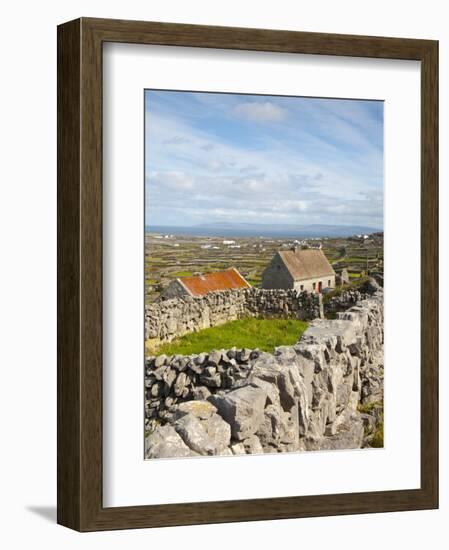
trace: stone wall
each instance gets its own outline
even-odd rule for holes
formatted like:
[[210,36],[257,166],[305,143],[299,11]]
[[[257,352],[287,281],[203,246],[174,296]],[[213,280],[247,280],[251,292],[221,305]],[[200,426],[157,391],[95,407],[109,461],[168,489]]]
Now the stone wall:
[[343,292],[339,295],[331,297],[329,300],[324,300],[323,307],[325,317],[326,316],[336,315],[339,312],[345,311],[359,302],[371,296],[367,293],[360,292],[359,290],[349,290]]
[[295,346],[279,346],[273,354],[251,350],[221,350],[194,356],[155,357],[147,358],[145,371],[146,383],[146,458],[157,458],[178,456],[223,455],[312,450],[357,448],[368,445],[377,425],[382,422],[383,384],[383,291],[379,289],[367,299],[362,300],[346,311],[338,313],[335,320],[315,319]]
[[335,315],[339,312],[345,311],[357,303],[368,298],[381,288],[375,279],[371,278],[364,282],[360,287],[344,290],[340,293],[331,297],[325,296],[323,302],[323,309],[325,317]]
[[272,317],[293,318],[303,320],[314,319],[323,315],[321,295],[299,292],[292,290],[265,290],[254,288],[249,288],[209,293],[202,297],[182,297],[163,301],[145,306],[145,339],[157,342],[168,342],[184,334],[215,326],[244,317]]

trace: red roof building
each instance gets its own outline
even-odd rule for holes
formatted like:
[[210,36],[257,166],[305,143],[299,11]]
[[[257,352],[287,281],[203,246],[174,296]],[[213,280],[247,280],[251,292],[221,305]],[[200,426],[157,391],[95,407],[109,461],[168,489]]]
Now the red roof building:
[[161,293],[160,298],[167,299],[188,295],[194,297],[203,296],[211,292],[247,288],[251,286],[239,272],[235,267],[224,271],[214,272],[196,276],[180,277],[171,282],[169,286]]

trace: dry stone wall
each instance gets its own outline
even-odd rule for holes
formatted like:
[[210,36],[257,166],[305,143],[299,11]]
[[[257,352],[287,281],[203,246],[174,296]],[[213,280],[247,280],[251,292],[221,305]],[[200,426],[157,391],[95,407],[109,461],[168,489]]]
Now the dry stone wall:
[[323,315],[321,295],[291,290],[265,290],[254,288],[216,292],[210,293],[202,297],[183,297],[162,301],[145,307],[145,335],[147,340],[152,340],[156,342],[168,342],[179,336],[245,317],[272,317],[293,318],[303,320],[314,319]]
[[339,312],[345,311],[359,302],[371,296],[367,293],[360,292],[359,290],[348,290],[337,296],[334,296],[327,301],[324,302],[323,306],[324,314],[326,317],[330,315],[334,315]]
[[323,301],[323,310],[325,316],[335,315],[336,313],[344,311],[361,301],[370,297],[375,292],[381,288],[375,279],[371,278],[366,281],[358,288],[349,289],[345,290],[339,294],[333,296],[329,299],[325,298]]
[[[146,458],[157,458],[178,456],[227,455],[312,450],[358,448],[369,444],[370,435],[381,420],[381,404],[383,400],[383,291],[379,288],[372,296],[358,302],[346,311],[337,313],[336,320],[315,319],[295,346],[278,346],[273,354],[252,350],[219,350],[193,356],[155,357],[147,358],[145,370],[146,390]],[[360,412],[360,404],[373,406],[369,412]]]

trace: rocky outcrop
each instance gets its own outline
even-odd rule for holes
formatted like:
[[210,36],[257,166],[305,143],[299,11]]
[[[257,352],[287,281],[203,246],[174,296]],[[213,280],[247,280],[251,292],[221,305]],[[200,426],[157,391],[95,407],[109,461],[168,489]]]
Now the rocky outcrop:
[[234,320],[246,317],[261,317],[268,318],[272,317],[289,318],[304,320],[314,319],[323,315],[321,295],[293,290],[265,290],[252,287],[243,289],[213,292],[201,297],[181,297],[150,304],[145,307],[145,339],[159,343],[167,342],[188,333],[219,325]]
[[249,384],[233,390],[222,395],[211,396],[210,401],[216,406],[219,413],[225,421],[229,423],[233,439],[237,441],[243,441],[257,432],[264,419],[264,413],[267,397],[267,393],[261,388]]
[[377,289],[373,295],[343,312],[339,312],[335,320],[317,319],[311,322],[296,345],[278,347],[273,354],[251,350],[221,350],[195,356],[159,357],[149,359],[146,366],[146,457],[184,456],[245,454],[310,450],[358,448],[369,444],[377,427],[382,420],[383,384],[383,290]]

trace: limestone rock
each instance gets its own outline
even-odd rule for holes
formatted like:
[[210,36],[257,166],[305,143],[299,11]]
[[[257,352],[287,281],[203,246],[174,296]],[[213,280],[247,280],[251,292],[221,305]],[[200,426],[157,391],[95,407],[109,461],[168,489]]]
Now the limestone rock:
[[177,412],[178,417],[182,416],[186,414],[191,414],[196,417],[200,419],[207,419],[211,417],[217,410],[215,406],[211,403],[207,401],[201,400],[192,400],[179,404]]
[[252,435],[244,440],[243,444],[246,454],[262,454],[264,451],[259,439],[256,435]]
[[221,418],[218,414],[214,414],[206,419],[201,421],[201,423],[208,435],[214,442],[215,446],[214,454],[227,454],[222,452],[229,447],[231,437],[231,426]]
[[188,381],[188,379],[185,373],[184,372],[180,372],[177,377],[174,386],[174,392],[176,396],[180,396],[182,395]]
[[166,355],[160,355],[155,358],[155,360],[154,365],[156,369],[159,367],[163,366],[165,363],[167,358]]
[[207,387],[203,386],[197,386],[192,388],[192,396],[194,400],[207,400],[208,398],[211,394],[210,390]]
[[177,376],[176,370],[169,368],[164,372],[163,379],[165,383],[165,387],[169,389],[171,388]]
[[243,444],[244,443],[239,442],[232,445],[231,446],[231,450],[234,455],[242,455],[246,454],[245,448]]
[[263,420],[264,410],[267,397],[265,392],[260,388],[252,386],[244,386],[221,396],[212,396],[210,399],[217,408],[220,415],[224,420],[230,424],[233,438],[241,441],[256,433]]
[[276,446],[279,442],[281,434],[282,420],[280,406],[276,406],[272,404],[268,404],[264,411],[264,418],[256,434],[264,448],[268,446]]
[[271,383],[277,383],[278,376],[279,372],[279,365],[274,356],[270,354],[265,353],[260,355],[253,365],[251,376]]
[[315,440],[308,440],[306,437],[306,446],[307,450],[336,450],[360,448],[362,446],[364,433],[363,421],[358,414],[349,414],[340,425],[335,435]]
[[222,353],[220,351],[214,350],[211,352],[210,353],[208,359],[208,361],[211,365],[218,366],[220,362],[222,357]]
[[211,455],[215,453],[216,445],[214,441],[210,438],[199,419],[191,414],[189,413],[184,415],[176,420],[174,427],[185,443],[189,448],[201,455]]
[[214,373],[216,374],[208,375],[200,375],[200,380],[202,384],[211,388],[217,388],[221,386],[221,377],[220,373]]
[[195,456],[198,454],[194,452],[186,445],[173,427],[168,425],[164,426],[158,426],[145,440],[145,458],[170,458]]
[[274,384],[268,382],[259,378],[251,377],[250,381],[251,385],[257,387],[261,389],[266,393],[267,397],[267,404],[271,405],[280,406],[280,399],[279,388]]

